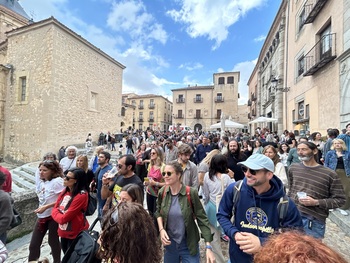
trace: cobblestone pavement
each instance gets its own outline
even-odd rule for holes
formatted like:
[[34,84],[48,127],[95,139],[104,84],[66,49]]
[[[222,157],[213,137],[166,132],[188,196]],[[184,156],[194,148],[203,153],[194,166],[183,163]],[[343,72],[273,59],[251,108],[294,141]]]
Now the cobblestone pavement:
[[[337,251],[350,263],[350,237],[341,232],[341,231],[337,225],[329,220],[327,220],[327,224],[326,235],[324,241],[325,243]],[[16,240],[8,244],[9,253],[9,257],[7,261],[13,263],[18,263],[27,262],[29,241],[30,241],[30,235],[29,235],[23,239],[25,240]],[[50,249],[46,236],[42,245],[41,252],[42,257],[48,257],[51,263],[52,261],[50,254]],[[201,263],[205,261],[205,248],[204,243],[202,240],[200,244],[201,254]],[[228,259],[228,243],[222,242],[222,247],[224,256]],[[93,219],[92,216],[89,221]]]

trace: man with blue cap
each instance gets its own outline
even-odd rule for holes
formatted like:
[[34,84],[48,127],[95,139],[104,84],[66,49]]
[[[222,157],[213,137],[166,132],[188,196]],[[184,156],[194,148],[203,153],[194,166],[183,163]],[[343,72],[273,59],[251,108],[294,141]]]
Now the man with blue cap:
[[[253,255],[257,252],[268,237],[276,231],[287,228],[302,228],[302,222],[300,214],[293,201],[286,197],[282,181],[278,177],[273,174],[274,170],[274,165],[271,159],[261,154],[256,154],[251,156],[245,161],[240,163],[245,176],[243,180],[230,185],[224,193],[220,203],[217,218],[226,235],[230,238],[229,252],[231,263],[244,263],[253,261]],[[285,211],[282,216],[281,209],[282,207]]]

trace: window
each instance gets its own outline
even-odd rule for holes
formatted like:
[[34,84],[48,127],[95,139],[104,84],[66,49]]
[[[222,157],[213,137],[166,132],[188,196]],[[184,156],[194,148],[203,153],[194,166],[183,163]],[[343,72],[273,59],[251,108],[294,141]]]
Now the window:
[[295,110],[292,110],[292,119],[294,122],[295,118]]
[[140,106],[144,107],[143,106],[143,100],[140,100]]
[[298,22],[298,31],[300,32],[304,25],[306,17],[305,11],[305,7],[303,7],[303,9],[301,11],[299,15]]
[[332,43],[331,26],[329,25],[322,33],[321,31],[320,37],[321,39],[320,54],[321,59],[327,57],[331,55]]
[[152,118],[153,120],[154,116],[153,113],[154,115],[153,111],[150,111],[150,118]]
[[19,95],[18,99],[21,103],[22,102],[26,101],[27,91],[27,81],[26,77],[20,77],[19,80]]
[[225,78],[223,77],[219,77],[218,80],[218,84],[225,84]]
[[139,124],[139,130],[142,130],[143,129],[143,125],[141,124]]
[[298,119],[304,119],[305,110],[304,107],[304,102],[302,101],[298,103]]
[[309,110],[309,104],[308,104],[306,105],[305,106],[305,118],[309,118],[310,117],[309,113],[310,115]]
[[234,82],[234,77],[233,76],[229,76],[227,79],[227,84],[233,84]]
[[164,113],[164,121],[166,121],[166,113]]
[[216,118],[218,119],[222,118],[221,117],[222,110],[221,109],[217,109],[217,111]]
[[303,54],[298,60],[297,64],[298,63],[297,67],[298,65],[298,72],[297,76],[299,76],[303,74],[305,70],[305,58]]
[[143,112],[140,112],[139,115],[139,121],[143,121]]
[[201,102],[202,101],[201,94],[196,94],[195,101],[196,102]]
[[136,101],[134,100],[132,100],[132,105],[135,106],[136,106]]
[[[98,110],[97,109],[97,95],[98,97],[97,93],[91,92],[90,95],[90,109]],[[125,107],[124,110],[124,115],[123,115],[123,111],[121,112],[122,116],[126,116],[125,115]]]
[[178,118],[183,118],[182,111],[183,110],[178,110]]

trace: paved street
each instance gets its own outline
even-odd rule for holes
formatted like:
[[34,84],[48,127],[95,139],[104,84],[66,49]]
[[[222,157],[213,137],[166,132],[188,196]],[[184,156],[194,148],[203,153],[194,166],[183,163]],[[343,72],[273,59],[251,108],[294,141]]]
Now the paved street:
[[[330,246],[343,255],[343,256],[350,263],[350,237],[342,233],[337,225],[328,220],[327,223],[327,228],[326,232],[325,243]],[[9,257],[7,261],[13,263],[18,263],[27,262],[28,252],[28,247],[30,239],[30,234],[20,239],[18,239],[8,244],[9,253]],[[51,263],[52,261],[50,254],[50,248],[47,242],[47,236],[46,236],[43,243],[41,251],[42,251],[42,257],[48,257]],[[222,242],[222,246],[223,250],[225,256],[227,256],[228,247],[227,243]],[[205,262],[204,251],[204,242],[201,242],[201,247],[202,253],[201,262]],[[91,223],[95,216],[91,216],[87,218]]]

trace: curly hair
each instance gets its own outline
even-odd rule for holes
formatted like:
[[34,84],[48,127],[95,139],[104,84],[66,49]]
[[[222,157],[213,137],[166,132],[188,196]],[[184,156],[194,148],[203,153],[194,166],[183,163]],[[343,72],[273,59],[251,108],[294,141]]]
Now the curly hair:
[[296,263],[307,263],[311,262],[324,263],[346,263],[345,259],[332,249],[325,244],[320,240],[297,231],[289,231],[278,234],[272,235],[266,242],[262,248],[254,257],[254,263],[287,263],[291,262]]
[[[97,255],[104,260],[112,259],[110,260],[117,259],[117,262],[122,263],[157,263],[161,262],[162,253],[161,246],[153,220],[146,210],[140,204],[132,202],[122,202],[108,213],[105,218],[102,228],[101,241],[101,245]],[[116,222],[112,221],[114,221],[117,216]]]
[[62,177],[63,175],[63,171],[58,161],[54,160],[44,160],[46,161],[42,161],[39,165],[39,169],[41,165],[45,167],[51,171],[53,171],[52,172],[51,176],[49,180],[53,180],[51,179],[58,177]]
[[271,159],[273,162],[275,167],[276,165],[280,160],[279,161],[279,156],[277,152],[277,150],[274,146],[270,145],[266,145],[268,146],[265,146],[262,153],[265,154],[265,152],[269,149],[271,149],[275,154],[275,156]]

